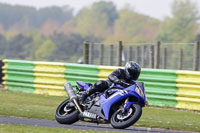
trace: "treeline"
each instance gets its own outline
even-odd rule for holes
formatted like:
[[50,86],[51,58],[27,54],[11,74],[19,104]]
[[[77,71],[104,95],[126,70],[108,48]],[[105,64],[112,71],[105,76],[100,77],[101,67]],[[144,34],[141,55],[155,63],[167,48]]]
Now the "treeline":
[[2,35],[0,35],[0,52],[1,58],[19,59],[28,60],[41,60],[48,61],[46,60],[53,61],[65,61],[76,62],[83,54],[83,49],[82,45],[85,39],[86,40],[102,41],[97,39],[88,37],[83,37],[78,34],[73,34],[67,35],[67,36],[61,33],[55,35],[50,37],[46,37],[39,34],[35,33],[22,34],[20,33],[8,40]]
[[0,4],[0,58],[14,58],[34,60],[48,60],[55,61],[59,60],[74,61],[81,57],[82,55],[83,42],[87,40],[97,42],[111,43],[121,40],[124,42],[140,43],[147,42],[154,42],[157,40],[164,42],[193,42],[200,39],[200,34],[199,13],[196,3],[194,3],[189,0],[174,0],[171,7],[172,17],[167,17],[162,21],[137,12],[133,7],[126,5],[121,9],[117,10],[113,2],[102,1],[93,3],[91,6],[83,8],[75,15],[73,15],[73,10],[70,6],[56,7],[49,7],[38,9],[32,7],[22,6],[14,6],[6,4]]
[[63,24],[71,19],[72,19],[72,14],[73,10],[67,6],[61,7],[63,8],[57,7],[50,7],[42,8],[38,10],[36,8],[24,6],[13,6],[6,4],[0,4],[0,24],[3,26],[4,30],[17,29],[24,31],[29,30],[31,30],[35,28],[41,28],[42,25],[49,20],[55,20],[59,26]]

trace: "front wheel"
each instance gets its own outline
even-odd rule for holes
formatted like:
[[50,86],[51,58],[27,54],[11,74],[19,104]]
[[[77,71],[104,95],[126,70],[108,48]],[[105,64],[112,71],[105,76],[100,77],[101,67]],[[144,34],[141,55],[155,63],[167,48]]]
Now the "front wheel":
[[112,114],[114,115],[111,116],[111,121],[110,119],[111,124],[114,128],[123,129],[128,127],[132,125],[136,122],[138,121],[142,114],[142,109],[140,105],[136,104],[132,104],[132,105],[129,110],[123,113],[122,114],[122,110],[119,110]]
[[74,123],[79,120],[78,115],[79,115],[79,111],[75,109],[75,107],[70,105],[70,100],[68,99],[66,100],[59,105],[56,111],[55,116],[57,122],[61,124],[70,124]]

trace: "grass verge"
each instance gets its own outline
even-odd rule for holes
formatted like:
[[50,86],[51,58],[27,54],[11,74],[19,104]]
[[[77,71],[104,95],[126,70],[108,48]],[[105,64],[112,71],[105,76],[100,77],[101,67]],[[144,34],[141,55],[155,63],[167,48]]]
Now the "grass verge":
[[[11,92],[3,90],[0,90],[0,115],[11,116],[15,116],[31,118],[46,119],[51,120],[55,120],[54,114],[57,107],[64,99],[65,101],[65,97],[46,96],[33,94],[27,94],[16,92]],[[136,126],[149,127],[153,127],[169,129],[181,130],[192,131],[196,131],[200,132],[200,112],[189,111],[185,110],[180,110],[168,108],[149,107],[145,107],[144,109],[143,107],[143,112],[142,116],[139,121],[134,125]]]
[[[94,131],[95,130],[81,130],[71,129],[55,128],[46,127],[34,126],[17,125],[10,125],[4,124],[0,124],[0,132],[3,133],[94,133]],[[105,133],[105,131],[95,131],[97,133]],[[119,133],[117,132],[112,132],[111,133]],[[108,131],[106,131],[107,133],[108,133]],[[111,132],[109,131],[109,133]]]

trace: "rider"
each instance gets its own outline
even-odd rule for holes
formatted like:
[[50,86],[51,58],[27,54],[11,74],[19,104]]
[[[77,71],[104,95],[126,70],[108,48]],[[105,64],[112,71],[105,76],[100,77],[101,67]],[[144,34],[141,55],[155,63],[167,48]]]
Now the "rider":
[[117,69],[114,71],[109,75],[107,80],[102,80],[98,81],[82,94],[81,98],[81,102],[83,103],[87,97],[95,93],[96,92],[103,92],[110,87],[112,83],[121,84],[124,82],[128,83],[133,84],[133,81],[131,80],[137,80],[140,74],[141,70],[141,69],[140,65],[133,61],[126,62],[125,69]]

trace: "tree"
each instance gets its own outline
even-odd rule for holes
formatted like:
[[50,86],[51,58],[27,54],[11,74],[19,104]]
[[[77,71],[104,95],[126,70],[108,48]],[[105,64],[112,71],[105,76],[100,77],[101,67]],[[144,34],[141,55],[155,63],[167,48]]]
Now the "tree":
[[76,34],[65,35],[61,33],[57,34],[56,33],[53,37],[52,35],[52,39],[55,44],[56,45],[55,50],[53,54],[54,55],[53,58],[55,60],[65,60],[65,61],[70,59],[70,58],[74,56],[78,57],[82,56],[82,50],[83,52],[82,48],[84,47],[82,47],[84,40],[80,35]]
[[41,23],[42,24],[48,20],[54,20],[60,23],[57,24],[61,25],[65,23],[67,21],[71,20],[73,13],[73,8],[72,10],[69,6],[65,6],[62,8],[55,6],[51,6],[53,7],[47,7],[39,9],[37,16],[38,14],[37,20],[39,25],[40,24],[41,27]]
[[160,22],[157,20],[141,14],[134,11],[134,8],[127,5],[119,11],[119,17],[116,21],[114,27],[114,31],[113,35],[109,36],[105,41],[106,42],[115,42],[121,40],[127,42],[131,42],[134,40],[139,40],[133,38],[141,38],[145,41],[153,40],[156,36],[157,34],[157,30]]
[[3,34],[4,32],[4,28],[2,24],[0,24],[0,34]]
[[53,60],[67,61],[71,60],[70,61],[76,62],[79,58],[83,56],[83,44],[85,40],[88,40],[96,42],[103,41],[98,38],[92,37],[93,36],[82,37],[81,35],[77,34],[70,34],[66,35],[62,33],[58,33],[53,36],[51,36],[51,38],[55,45],[56,46],[53,55]]
[[37,55],[35,53],[40,47],[48,38],[45,37],[40,34],[37,33],[37,32],[34,32],[26,34],[26,37],[28,37],[32,38],[32,41],[29,43],[24,45],[24,50],[26,57],[26,59],[34,60],[38,57],[36,57]]
[[[3,26],[4,26],[5,30],[9,29],[10,27],[11,26],[19,22],[25,18],[23,17],[31,18],[29,17],[34,17],[36,13],[36,9],[31,7],[21,6],[13,6],[6,4],[1,4],[0,2],[0,21]],[[35,18],[31,19],[34,20],[34,19]]]
[[200,34],[197,34],[196,39],[198,41],[200,41]]
[[41,29],[41,34],[47,36],[49,36],[55,34],[59,29],[58,22],[55,20],[49,20],[47,21],[43,24],[43,25]]
[[74,21],[70,21],[68,22],[67,22],[64,24],[62,26],[59,30],[60,33],[64,33],[65,35],[69,35],[75,33],[76,27],[76,22]]
[[49,20],[54,20],[58,22],[59,26],[63,24],[67,21],[71,20],[71,19],[73,15],[73,9],[68,6],[58,7],[54,6],[52,7],[39,8],[41,9],[37,10],[36,8],[27,6],[12,5],[4,4],[0,3],[0,22],[3,26],[5,31],[11,29],[15,29],[21,31],[28,31],[34,29],[39,29],[43,24],[44,23]]
[[50,60],[51,56],[54,56],[52,55],[55,49],[55,45],[51,40],[48,40],[44,41],[44,42],[39,48],[36,52],[35,50],[35,54],[36,60]]
[[72,21],[74,24],[76,33],[80,33],[83,36],[90,36],[90,35],[101,38],[105,38],[108,34],[112,33],[112,26],[117,18],[118,18],[118,14],[115,5],[111,2],[100,1],[95,3],[89,8],[83,8],[79,13]]
[[117,18],[118,18],[118,11],[117,13],[115,5],[111,2],[99,1],[101,2],[98,2],[94,3],[91,10],[96,12],[96,15],[105,15],[107,18],[107,25],[112,26]]
[[199,14],[198,9],[195,3],[194,3],[189,0],[175,0],[173,3],[171,8],[172,12],[172,17],[166,17],[165,19],[161,25],[157,39],[167,42],[190,42],[195,40],[195,38],[197,23],[199,19]]
[[6,46],[4,55],[8,58],[18,58],[25,59],[27,55],[26,56],[26,51],[24,50],[24,46],[32,42],[32,38],[31,37],[27,37],[22,34],[19,34],[17,35],[9,40],[8,39],[7,44]]
[[0,57],[4,56],[5,54],[5,53],[7,42],[6,38],[4,36],[0,34]]

